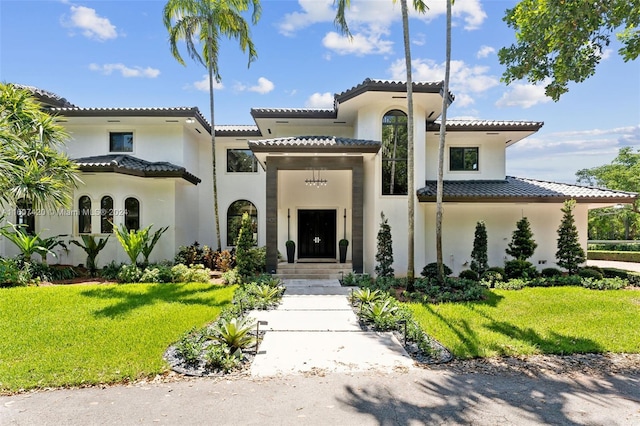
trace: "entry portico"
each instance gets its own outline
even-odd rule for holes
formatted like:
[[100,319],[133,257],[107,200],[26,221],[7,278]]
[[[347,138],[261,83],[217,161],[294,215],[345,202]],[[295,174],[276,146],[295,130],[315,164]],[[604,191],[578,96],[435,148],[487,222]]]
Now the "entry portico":
[[311,257],[335,258],[339,239],[344,237],[350,241],[350,255],[354,271],[363,273],[364,195],[365,177],[363,164],[365,157],[374,157],[380,148],[380,142],[330,136],[298,136],[263,140],[249,141],[249,146],[266,172],[266,224],[267,270],[274,273],[277,269],[279,249],[284,251],[285,242],[296,234],[298,249],[298,258]]

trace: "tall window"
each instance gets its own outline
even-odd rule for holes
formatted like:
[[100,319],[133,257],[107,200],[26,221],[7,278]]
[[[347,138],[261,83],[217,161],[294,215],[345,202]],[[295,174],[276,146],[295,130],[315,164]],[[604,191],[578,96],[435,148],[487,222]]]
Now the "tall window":
[[257,210],[254,204],[246,200],[239,200],[232,203],[228,209],[227,216],[227,245],[232,247],[236,245],[240,230],[242,217],[244,213],[248,213],[251,218],[252,222],[254,237],[254,245],[257,244],[258,221],[257,220]]
[[133,152],[133,132],[109,132],[109,144],[110,152]]
[[478,147],[450,147],[450,171],[475,171],[479,170],[478,153]]
[[128,230],[140,230],[140,203],[136,198],[130,197],[125,200],[124,206],[125,208],[125,225]]
[[91,233],[91,201],[90,197],[86,196],[81,196],[78,201],[78,233]]
[[382,122],[382,195],[406,195],[408,186],[407,165],[408,134],[407,127],[407,117],[404,112],[397,110],[393,110],[386,113]]
[[113,201],[112,197],[108,196],[104,196],[101,200],[101,206],[100,204],[101,212],[101,233],[108,234],[113,233],[113,226],[112,224],[114,219],[113,214]]
[[227,172],[238,172],[253,173],[257,172],[257,160],[250,149],[227,149]]
[[16,209],[16,225],[20,225],[29,235],[35,235],[35,213],[32,204],[23,199],[22,199],[17,202]]

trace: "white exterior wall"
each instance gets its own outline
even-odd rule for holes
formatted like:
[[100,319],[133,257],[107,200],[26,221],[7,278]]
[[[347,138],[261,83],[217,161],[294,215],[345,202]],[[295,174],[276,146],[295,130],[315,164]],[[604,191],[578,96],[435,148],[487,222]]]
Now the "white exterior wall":
[[[456,274],[465,269],[469,269],[476,223],[484,220],[487,229],[489,265],[503,267],[505,260],[512,260],[505,252],[517,223],[522,217],[527,217],[530,223],[534,240],[539,245],[529,261],[540,270],[549,267],[557,267],[555,256],[557,248],[557,231],[562,218],[561,203],[445,203],[443,221],[443,261]],[[425,226],[427,231],[421,239],[427,257],[421,259],[416,256],[416,267],[419,273],[426,264],[436,261],[435,226],[435,203],[421,203],[420,208],[426,212],[427,222]],[[586,251],[587,239],[587,206],[579,204],[573,212],[579,232],[581,245]]]

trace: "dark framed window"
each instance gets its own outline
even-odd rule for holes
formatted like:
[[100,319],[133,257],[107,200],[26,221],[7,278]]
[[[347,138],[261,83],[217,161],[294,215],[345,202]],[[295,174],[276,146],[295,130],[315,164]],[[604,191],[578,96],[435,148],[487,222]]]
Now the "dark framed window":
[[250,149],[227,149],[227,172],[231,172],[254,173],[258,171],[258,165],[257,160]]
[[26,201],[22,199],[17,202],[16,209],[16,225],[20,226],[25,230],[27,234],[31,235],[35,235],[35,214],[32,203]]
[[91,226],[91,210],[92,206],[91,200],[89,196],[81,196],[78,201],[78,232],[82,234],[85,233],[91,233],[92,229]]
[[112,197],[108,196],[104,196],[101,200],[100,208],[101,218],[101,233],[108,234],[113,233],[113,219],[114,221],[113,212],[113,201]]
[[133,152],[133,132],[109,132],[109,146],[110,152]]
[[254,245],[257,245],[258,220],[257,215],[257,210],[254,204],[246,200],[237,200],[230,205],[227,212],[227,246],[236,246],[238,238],[243,214],[246,213],[251,217],[253,227],[254,241]]
[[450,171],[475,171],[479,170],[479,151],[478,147],[450,147]]
[[136,198],[130,197],[125,199],[124,207],[125,209],[125,227],[129,230],[140,230],[140,203]]
[[407,120],[407,115],[403,112],[399,110],[393,110],[386,113],[383,118],[382,125],[382,195],[406,195],[408,191],[407,158],[408,141]]

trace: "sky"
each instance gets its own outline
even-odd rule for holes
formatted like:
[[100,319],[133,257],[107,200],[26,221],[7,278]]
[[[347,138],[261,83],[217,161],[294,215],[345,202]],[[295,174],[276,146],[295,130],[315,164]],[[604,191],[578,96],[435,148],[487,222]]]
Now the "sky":
[[[172,55],[162,18],[163,0],[70,1],[0,0],[0,81],[28,85],[51,91],[80,107],[197,107],[209,118],[208,86],[205,67],[189,58],[184,43],[179,46],[186,65],[182,66]],[[557,103],[544,96],[544,88],[519,81],[508,86],[500,81],[504,68],[497,59],[497,51],[515,41],[515,33],[502,21],[506,10],[518,3],[514,0],[456,0],[453,10],[451,92],[456,96],[447,117],[463,119],[544,121],[541,131],[507,149],[507,175],[571,183],[575,183],[577,170],[610,163],[622,147],[640,148],[640,60],[624,63],[617,53],[619,46],[615,40],[604,53],[595,75],[582,83],[569,85],[569,91]],[[219,64],[222,81],[215,88],[215,124],[253,124],[250,108],[333,108],[333,96],[369,79],[405,80],[404,52],[399,4],[386,0],[352,0],[347,18],[353,37],[351,41],[337,32],[333,22],[335,11],[332,0],[262,0],[262,18],[250,31],[259,56],[251,65],[235,40],[220,43]],[[445,1],[430,0],[426,15],[412,14],[410,23],[413,81],[441,81],[444,77],[445,39]]]

